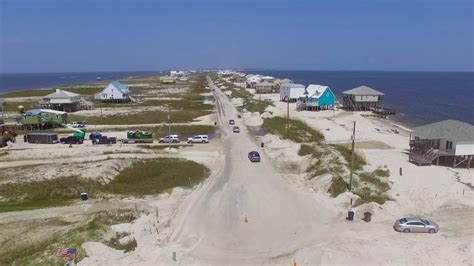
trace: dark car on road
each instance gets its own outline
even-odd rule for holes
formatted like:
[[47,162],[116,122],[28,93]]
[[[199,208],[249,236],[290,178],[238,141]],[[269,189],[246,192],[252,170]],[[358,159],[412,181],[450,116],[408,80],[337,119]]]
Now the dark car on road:
[[235,123],[235,122],[232,118],[230,121],[229,119],[229,124],[232,125],[236,124]]
[[75,136],[70,136],[66,137],[60,138],[60,143],[67,144],[81,144],[83,143],[83,139]]
[[248,157],[251,162],[260,162],[261,159],[259,153],[256,151],[251,151],[250,153],[249,151]]
[[234,126],[233,128],[233,132],[236,133],[240,133],[240,128],[238,126]]
[[92,143],[95,145],[96,144],[115,144],[117,143],[117,139],[118,138],[114,137],[101,136],[93,140],[92,139]]

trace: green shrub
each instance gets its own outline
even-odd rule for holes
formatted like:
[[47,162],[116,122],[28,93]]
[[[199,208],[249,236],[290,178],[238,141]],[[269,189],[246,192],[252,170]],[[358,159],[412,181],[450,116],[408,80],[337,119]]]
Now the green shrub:
[[365,188],[358,191],[354,192],[354,194],[358,195],[360,198],[356,200],[356,201],[354,205],[355,207],[363,204],[371,202],[375,202],[381,205],[385,203],[386,201],[391,200],[387,195],[383,193],[380,193],[372,194],[370,190],[371,189]]
[[[324,140],[324,135],[318,131],[313,129],[301,121],[297,120],[289,119],[281,117],[273,117],[269,118],[265,118],[262,127],[268,132],[272,134],[277,135],[281,138],[290,140],[298,143],[319,142]],[[288,123],[288,129],[285,127]]]
[[379,168],[373,171],[375,172],[373,172],[376,176],[383,177],[388,177],[390,176],[390,172],[389,169],[383,169]]
[[334,177],[333,177],[331,185],[328,190],[328,192],[332,197],[336,197],[340,194],[346,192],[348,189],[348,185],[341,177],[337,176],[336,176]]
[[[334,144],[336,145],[332,145],[344,158],[347,163],[349,168],[350,168],[351,160],[351,149],[344,145],[338,144]],[[363,155],[357,152],[355,152],[354,157],[354,163],[353,170],[355,171],[361,171],[366,164],[366,161]]]
[[182,186],[187,187],[198,183],[209,176],[210,170],[206,167],[193,161],[174,159],[157,159],[155,160],[147,160],[135,162],[131,167],[125,169],[109,183],[103,186],[105,191],[116,194],[125,194],[139,196],[157,194],[169,189]]

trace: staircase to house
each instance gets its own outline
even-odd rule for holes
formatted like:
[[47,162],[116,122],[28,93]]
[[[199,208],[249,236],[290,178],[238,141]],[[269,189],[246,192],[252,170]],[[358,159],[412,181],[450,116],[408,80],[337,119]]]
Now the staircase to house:
[[420,165],[423,164],[432,164],[432,162],[440,156],[440,155],[437,149],[431,148],[426,151],[427,152],[420,153],[411,151],[409,155],[409,161],[412,161]]
[[347,97],[348,100],[351,106],[354,111],[360,111],[356,106],[355,104],[350,97]]

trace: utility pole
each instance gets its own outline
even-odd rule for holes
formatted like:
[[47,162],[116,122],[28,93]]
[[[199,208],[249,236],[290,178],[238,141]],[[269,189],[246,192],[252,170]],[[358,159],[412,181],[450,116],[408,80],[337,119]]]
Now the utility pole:
[[289,125],[289,98],[287,98],[287,122],[286,127],[287,133],[288,135]]
[[[170,103],[168,103],[168,136],[172,135],[171,134],[171,116],[170,107]],[[169,151],[171,151],[171,141],[170,137],[168,137],[169,147]]]
[[349,184],[349,191],[352,191],[352,182],[353,174],[354,156],[355,137],[355,133],[356,121],[354,121],[353,129],[353,133],[351,138],[352,140],[351,157],[350,177]]

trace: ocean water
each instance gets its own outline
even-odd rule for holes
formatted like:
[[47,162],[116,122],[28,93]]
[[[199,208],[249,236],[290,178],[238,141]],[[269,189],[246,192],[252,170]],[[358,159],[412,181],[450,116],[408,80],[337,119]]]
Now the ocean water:
[[385,93],[385,106],[393,109],[398,113],[390,119],[410,127],[416,126],[448,119],[457,119],[474,125],[474,72],[410,72],[388,71],[263,71],[245,71],[245,73],[260,74],[283,78],[287,78],[304,85],[313,84],[328,85],[336,95],[337,99],[342,103],[342,92],[363,85],[368,86]]
[[48,88],[65,85],[74,85],[88,83],[97,82],[96,77],[102,77],[101,81],[105,82],[118,79],[124,79],[133,76],[142,76],[156,74],[161,72],[146,72],[142,71],[140,72],[98,72],[76,73],[30,73],[8,74],[0,74],[0,93],[23,90],[42,88]]

